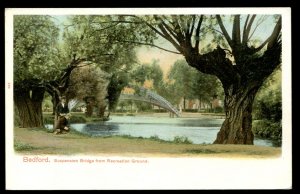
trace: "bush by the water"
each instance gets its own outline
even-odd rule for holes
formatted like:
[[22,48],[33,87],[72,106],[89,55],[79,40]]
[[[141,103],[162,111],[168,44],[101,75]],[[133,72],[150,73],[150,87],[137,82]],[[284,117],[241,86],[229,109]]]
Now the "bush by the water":
[[52,115],[43,115],[43,120],[44,124],[53,124],[54,122],[54,116]]
[[186,137],[182,136],[175,136],[173,142],[176,143],[190,144],[194,143]]
[[282,106],[281,83],[281,71],[282,70],[278,69],[271,75],[261,88],[256,97],[254,102],[253,109],[253,116],[255,120],[252,123],[252,127],[254,134],[258,137],[270,139],[281,144],[282,132],[281,119],[282,121]]
[[[70,123],[86,123],[87,121],[87,119],[83,116],[72,115],[70,119]],[[43,115],[44,123],[45,124],[53,124],[54,122],[54,115],[46,114]]]
[[70,123],[83,123],[87,122],[87,119],[85,117],[79,116],[71,116],[70,121]]
[[[86,117],[85,114],[81,113],[76,113],[72,112],[71,114],[70,121],[68,122],[73,123],[83,123],[92,122],[107,121],[110,119],[106,117],[103,118],[97,117]],[[44,124],[53,124],[54,122],[54,115],[50,114],[44,114],[43,117]]]
[[253,121],[253,124],[252,129],[255,135],[256,134],[258,137],[270,139],[278,141],[281,141],[282,135],[282,129],[281,122],[273,122],[269,120],[255,120],[257,121]]

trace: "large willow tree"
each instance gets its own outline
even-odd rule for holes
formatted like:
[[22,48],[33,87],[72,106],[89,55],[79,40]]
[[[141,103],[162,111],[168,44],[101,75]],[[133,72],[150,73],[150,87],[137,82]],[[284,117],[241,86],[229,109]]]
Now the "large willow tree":
[[223,144],[253,144],[254,137],[252,131],[252,107],[255,95],[267,77],[273,72],[275,68],[281,64],[281,16],[268,16],[273,18],[273,22],[268,21],[267,26],[272,29],[270,33],[263,41],[259,40],[263,37],[255,36],[256,30],[260,28],[262,23],[266,22],[266,16],[246,15],[215,16],[205,15],[156,15],[152,16],[128,16],[134,20],[143,22],[158,35],[172,44],[176,49],[178,54],[182,54],[189,65],[204,73],[214,75],[221,81],[225,95],[225,99],[224,106],[226,114],[226,118],[220,130],[214,143]]
[[14,16],[14,37],[13,41],[14,55],[14,102],[18,112],[21,122],[21,127],[39,127],[43,126],[42,113],[42,103],[44,96],[45,89],[44,85],[44,81],[48,81],[54,79],[59,73],[61,69],[61,66],[59,62],[59,53],[57,47],[58,33],[58,29],[49,16]]
[[[135,48],[141,40],[145,38],[149,42],[154,32],[141,25],[137,28],[133,27],[134,23],[119,22],[123,20],[123,16],[70,16],[68,23],[60,28],[54,21],[58,19],[55,16],[23,15],[14,16],[14,29],[14,101],[20,117],[21,123],[21,127],[43,127],[42,110],[42,102],[46,91],[52,96],[53,102],[53,107],[55,107],[61,95],[68,95],[68,91],[71,82],[70,78],[73,70],[80,68],[82,63],[95,65],[100,69],[111,75],[110,77],[115,79],[109,85],[108,90],[110,104],[113,104],[118,98],[113,91],[119,92],[126,84],[121,77],[131,69],[136,60],[135,52]],[[63,29],[63,37],[59,36],[60,29]]]

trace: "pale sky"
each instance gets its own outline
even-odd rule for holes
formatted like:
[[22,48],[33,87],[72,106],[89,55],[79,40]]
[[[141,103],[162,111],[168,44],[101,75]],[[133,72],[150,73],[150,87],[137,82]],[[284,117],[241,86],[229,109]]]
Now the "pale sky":
[[[154,47],[142,47],[138,49],[137,54],[138,58],[142,64],[145,63],[151,63],[154,59],[158,59],[160,63],[158,63],[161,67],[164,73],[164,77],[166,74],[170,69],[173,64],[178,60],[180,59],[184,59],[183,55],[171,53]],[[254,32],[253,37],[258,38],[262,40],[265,40],[272,32],[275,25],[271,16],[269,15],[264,15],[265,18],[266,16],[266,22],[265,20],[261,26],[260,24],[258,28],[255,28],[256,24],[261,21],[259,20],[264,16],[260,15],[262,16],[257,16],[255,21],[253,24],[251,33],[252,32],[254,28],[255,29],[255,34]],[[174,51],[178,52],[173,46],[172,44],[162,38],[159,38],[159,39],[155,44],[161,47]],[[232,29],[232,23],[227,22],[229,21],[223,20],[224,24],[227,30],[231,37]],[[246,15],[242,15],[241,18],[241,31],[244,24],[246,17]],[[208,44],[210,40],[204,40],[203,42],[202,40],[200,46]]]
[[[169,70],[172,64],[173,65],[177,59],[184,59],[183,55],[171,53],[154,47],[146,46],[141,46],[141,47],[137,49],[137,57],[141,65],[142,64],[151,64],[154,59],[158,60],[159,62],[158,64],[160,65],[164,73],[164,77],[166,74]],[[53,21],[60,27],[61,31],[61,35],[62,37],[63,25],[67,19],[67,15],[55,15],[54,18],[57,18]],[[154,43],[164,48],[174,51],[176,51],[176,49],[168,42],[161,38],[160,38]]]
[[[163,71],[165,77],[170,68],[175,62],[176,61],[180,59],[184,59],[183,55],[171,53],[154,47],[144,46],[143,46],[137,49],[137,56],[140,63],[140,64],[144,64],[145,63],[150,64],[155,59],[159,61],[158,63],[161,67]],[[268,17],[264,24],[259,26],[256,30],[253,37],[258,37],[263,40],[267,38],[266,37],[270,35],[273,29],[275,24],[272,20],[272,17]],[[176,51],[176,49],[167,41],[162,38],[159,38],[159,39],[155,41],[155,44],[161,47],[174,51]],[[62,24],[66,22],[67,16],[68,15],[54,15],[53,17],[57,19],[53,20],[60,26],[61,31],[63,30],[63,26]],[[223,20],[224,24],[229,34],[231,35],[231,33],[232,23],[229,24],[226,20]],[[241,19],[241,31],[245,20],[246,16],[242,14]],[[202,42],[202,44],[206,44],[203,41]],[[257,19],[261,16],[259,16],[255,19]],[[255,25],[255,21],[253,25],[254,27]]]
[[175,62],[176,61],[180,59],[184,59],[183,55],[171,53],[157,48],[146,47],[142,47],[138,49],[137,50],[137,56],[141,64],[147,63],[148,64],[153,63],[151,62],[155,59],[159,60],[158,64],[159,64],[165,74],[168,72],[170,68]]

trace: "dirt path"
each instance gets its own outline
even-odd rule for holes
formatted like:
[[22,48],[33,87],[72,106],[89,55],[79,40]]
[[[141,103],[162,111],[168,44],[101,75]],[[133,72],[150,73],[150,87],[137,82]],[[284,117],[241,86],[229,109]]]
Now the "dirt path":
[[38,129],[15,128],[14,130],[15,148],[17,153],[26,154],[35,154],[72,155],[76,154],[97,155],[133,156],[166,157],[225,157],[260,158],[279,157],[281,154],[281,148],[266,147],[262,146],[240,145],[204,145],[182,144],[169,143],[146,139],[118,137],[109,137],[105,138],[101,137],[92,137],[84,136],[74,133],[55,135],[44,130]]

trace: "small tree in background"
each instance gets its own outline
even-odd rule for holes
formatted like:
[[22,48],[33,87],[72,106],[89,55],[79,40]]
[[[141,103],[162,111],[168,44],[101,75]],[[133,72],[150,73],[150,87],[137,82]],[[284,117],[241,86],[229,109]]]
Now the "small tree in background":
[[97,115],[103,118],[105,109],[107,105],[106,99],[107,95],[107,87],[109,83],[110,76],[95,65],[81,63],[83,64],[79,65],[78,64],[78,68],[74,69],[71,74],[69,87],[67,91],[67,95],[69,99],[77,99],[81,101],[85,101],[87,108],[87,112],[86,116],[92,116],[94,106],[98,108],[98,112]]

